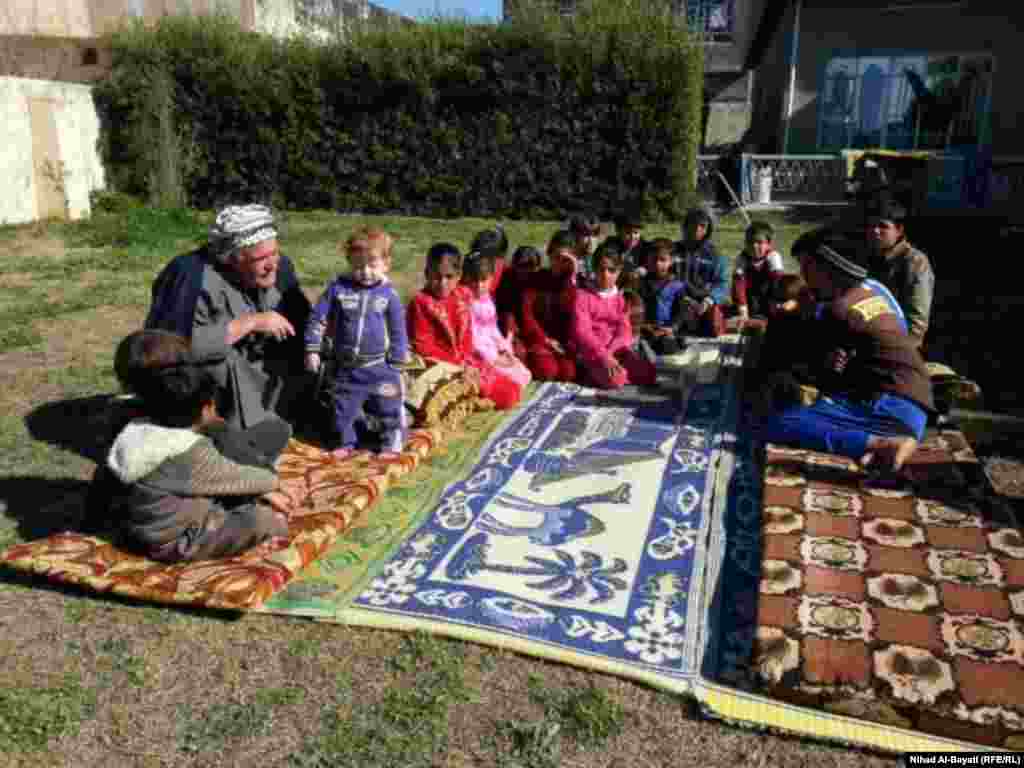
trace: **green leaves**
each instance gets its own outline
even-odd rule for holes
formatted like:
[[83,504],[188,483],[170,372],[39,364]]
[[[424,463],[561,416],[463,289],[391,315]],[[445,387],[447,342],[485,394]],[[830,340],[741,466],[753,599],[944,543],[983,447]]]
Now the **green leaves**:
[[[299,40],[283,43],[240,30],[230,19],[166,18],[151,28],[132,27],[114,37],[115,69],[96,97],[103,116],[103,152],[117,190],[151,198],[173,197],[201,209],[239,199],[276,200],[291,208],[335,208],[442,216],[456,214],[560,217],[582,203],[608,214],[626,198],[645,198],[648,209],[670,214],[687,203],[695,182],[696,147],[700,129],[703,54],[683,25],[647,0],[593,0],[582,3],[572,23],[546,12],[526,13],[513,23],[483,26],[446,18],[412,25],[359,25],[344,44],[321,46]],[[533,178],[533,184],[506,184],[509,178]]]

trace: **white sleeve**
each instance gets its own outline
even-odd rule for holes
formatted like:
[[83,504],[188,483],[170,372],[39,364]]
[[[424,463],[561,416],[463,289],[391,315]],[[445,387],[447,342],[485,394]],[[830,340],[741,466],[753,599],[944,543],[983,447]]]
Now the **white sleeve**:
[[767,263],[769,270],[783,272],[784,268],[783,258],[779,252],[773,249],[767,256]]

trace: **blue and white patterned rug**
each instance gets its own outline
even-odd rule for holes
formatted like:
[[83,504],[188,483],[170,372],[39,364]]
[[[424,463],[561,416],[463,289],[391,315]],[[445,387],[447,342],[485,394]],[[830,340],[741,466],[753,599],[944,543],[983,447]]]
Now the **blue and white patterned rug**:
[[719,571],[723,537],[710,535],[724,514],[726,484],[719,472],[722,435],[735,435],[737,383],[742,363],[742,339],[732,336],[691,343],[677,385],[651,394],[633,389],[609,394],[569,384],[548,384],[490,440],[469,476],[447,488],[433,514],[386,563],[341,618],[351,624],[436,632],[640,679],[669,690],[689,692],[706,644],[706,574]]

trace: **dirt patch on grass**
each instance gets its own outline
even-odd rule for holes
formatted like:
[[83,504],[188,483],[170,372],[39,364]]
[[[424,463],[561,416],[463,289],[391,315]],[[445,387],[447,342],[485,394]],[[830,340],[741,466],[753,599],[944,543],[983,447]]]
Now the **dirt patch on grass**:
[[33,277],[31,273],[23,272],[9,272],[0,275],[0,289],[7,289],[28,288],[33,285]]
[[[125,604],[60,592],[12,586],[0,593],[0,618],[17,615],[17,621],[4,621],[4,649],[10,662],[0,672],[0,690],[26,685],[47,693],[71,677],[78,683],[63,705],[74,721],[42,719],[38,724],[53,735],[44,754],[7,753],[7,764],[167,766],[229,766],[348,765],[352,762],[295,762],[300,753],[323,757],[324,735],[333,720],[350,721],[380,716],[382,703],[415,692],[430,696],[437,653],[454,653],[469,697],[450,706],[443,733],[447,743],[434,757],[419,754],[414,762],[384,762],[415,732],[432,727],[427,721],[381,718],[371,724],[383,758],[372,765],[394,764],[459,768],[505,766],[622,768],[700,764],[712,768],[743,766],[819,766],[879,768],[898,765],[897,760],[702,722],[687,701],[625,681],[474,645],[428,640],[429,654],[408,664],[397,663],[409,652],[407,635],[251,615],[235,621],[212,615]],[[558,734],[526,758],[508,734],[549,731],[550,715],[529,690],[577,691],[597,687],[621,710],[621,729],[603,743],[585,746]]]
[[[37,372],[44,369],[60,369],[79,362],[90,363],[98,356],[104,357],[112,355],[111,338],[116,340],[141,327],[145,317],[145,310],[138,307],[103,307],[53,320],[38,321],[37,326],[44,340],[42,344],[31,348],[13,350],[0,355],[0,387],[5,387],[21,374]],[[33,399],[38,399],[38,393],[33,393]],[[4,398],[11,393],[4,391]]]
[[0,264],[27,256],[37,257],[40,261],[55,262],[62,260],[67,252],[63,239],[49,233],[43,223],[23,228],[11,239],[0,242]]

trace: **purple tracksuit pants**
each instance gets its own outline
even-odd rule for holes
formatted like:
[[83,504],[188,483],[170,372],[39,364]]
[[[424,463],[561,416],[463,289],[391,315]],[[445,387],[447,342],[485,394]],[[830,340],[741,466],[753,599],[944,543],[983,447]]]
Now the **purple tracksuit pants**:
[[367,366],[347,368],[341,366],[337,371],[334,392],[336,426],[341,437],[341,448],[354,448],[357,444],[357,435],[354,425],[364,408],[375,415],[381,422],[381,451],[402,452],[407,428],[405,415],[403,383],[400,372],[385,362]]

